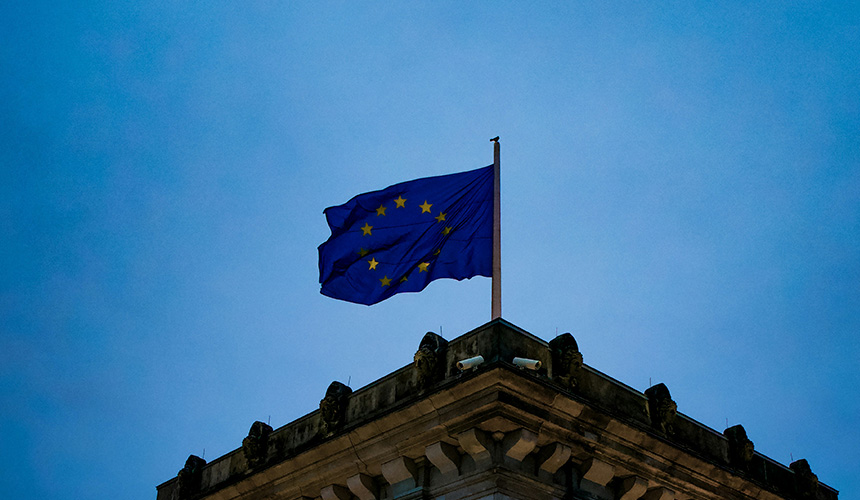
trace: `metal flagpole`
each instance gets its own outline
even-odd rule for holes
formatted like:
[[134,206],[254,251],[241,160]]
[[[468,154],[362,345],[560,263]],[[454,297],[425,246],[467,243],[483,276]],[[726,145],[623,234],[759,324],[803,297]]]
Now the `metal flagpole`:
[[492,319],[501,318],[501,276],[500,235],[501,232],[500,225],[501,220],[500,215],[500,150],[499,138],[498,136],[490,140],[494,143],[494,212],[493,235],[492,287]]

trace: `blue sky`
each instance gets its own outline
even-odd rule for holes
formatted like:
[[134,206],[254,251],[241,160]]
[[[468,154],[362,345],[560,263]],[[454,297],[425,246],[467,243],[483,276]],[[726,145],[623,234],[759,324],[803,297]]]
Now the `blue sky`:
[[358,388],[408,363],[426,330],[453,338],[490,320],[490,279],[436,281],[420,294],[403,294],[368,308],[319,295],[317,248],[330,234],[321,211],[359,194],[409,179],[472,169],[492,163],[491,137],[502,136],[503,318],[546,340],[569,330],[578,341],[586,363],[643,392],[651,381],[666,383],[682,412],[717,430],[741,422],[758,450],[782,463],[805,457],[818,477],[851,499],[860,488],[858,450],[860,323],[860,8],[853,2],[510,3],[209,2],[191,5],[156,2],[13,2],[4,3],[0,37],[0,336],[0,489],[11,498],[155,498],[155,486],[175,475],[191,452],[212,459],[239,447],[254,419],[280,426],[315,409],[332,379]]

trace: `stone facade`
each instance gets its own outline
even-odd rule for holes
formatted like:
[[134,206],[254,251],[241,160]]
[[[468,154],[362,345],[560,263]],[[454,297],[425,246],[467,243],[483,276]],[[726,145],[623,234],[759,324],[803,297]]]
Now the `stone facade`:
[[[432,333],[423,337],[413,363],[355,392],[334,381],[321,402],[320,409],[276,430],[256,421],[242,447],[207,464],[193,455],[176,477],[158,486],[157,500],[238,499],[324,500],[505,499],[673,500],[760,499],[837,500],[837,491],[821,483],[804,459],[786,467],[756,452],[743,427],[731,427],[723,435],[681,414],[666,385],[658,384],[642,394],[584,364],[574,338],[567,333],[549,344],[502,320],[496,320],[449,342]],[[458,361],[479,357],[471,367],[457,369]]]

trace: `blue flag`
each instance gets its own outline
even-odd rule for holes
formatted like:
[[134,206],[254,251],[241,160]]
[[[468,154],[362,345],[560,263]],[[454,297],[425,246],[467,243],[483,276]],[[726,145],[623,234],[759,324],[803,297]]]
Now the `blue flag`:
[[332,233],[328,240],[318,247],[321,290],[322,295],[361,304],[375,304],[397,293],[422,291],[432,280],[443,278],[464,279],[476,276],[492,276],[493,195],[494,167],[490,166],[476,170],[403,182],[381,190],[357,195],[345,204],[325,209],[324,213]]

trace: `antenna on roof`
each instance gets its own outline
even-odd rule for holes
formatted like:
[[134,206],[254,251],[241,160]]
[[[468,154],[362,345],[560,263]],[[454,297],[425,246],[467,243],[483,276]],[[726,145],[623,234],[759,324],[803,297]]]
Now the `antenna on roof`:
[[271,415],[269,415],[268,418],[267,425],[270,425],[271,417]]
[[348,381],[347,386],[350,387],[351,378],[351,374],[348,378]]
[[205,448],[203,448],[203,450],[201,458],[204,459],[205,459]]

